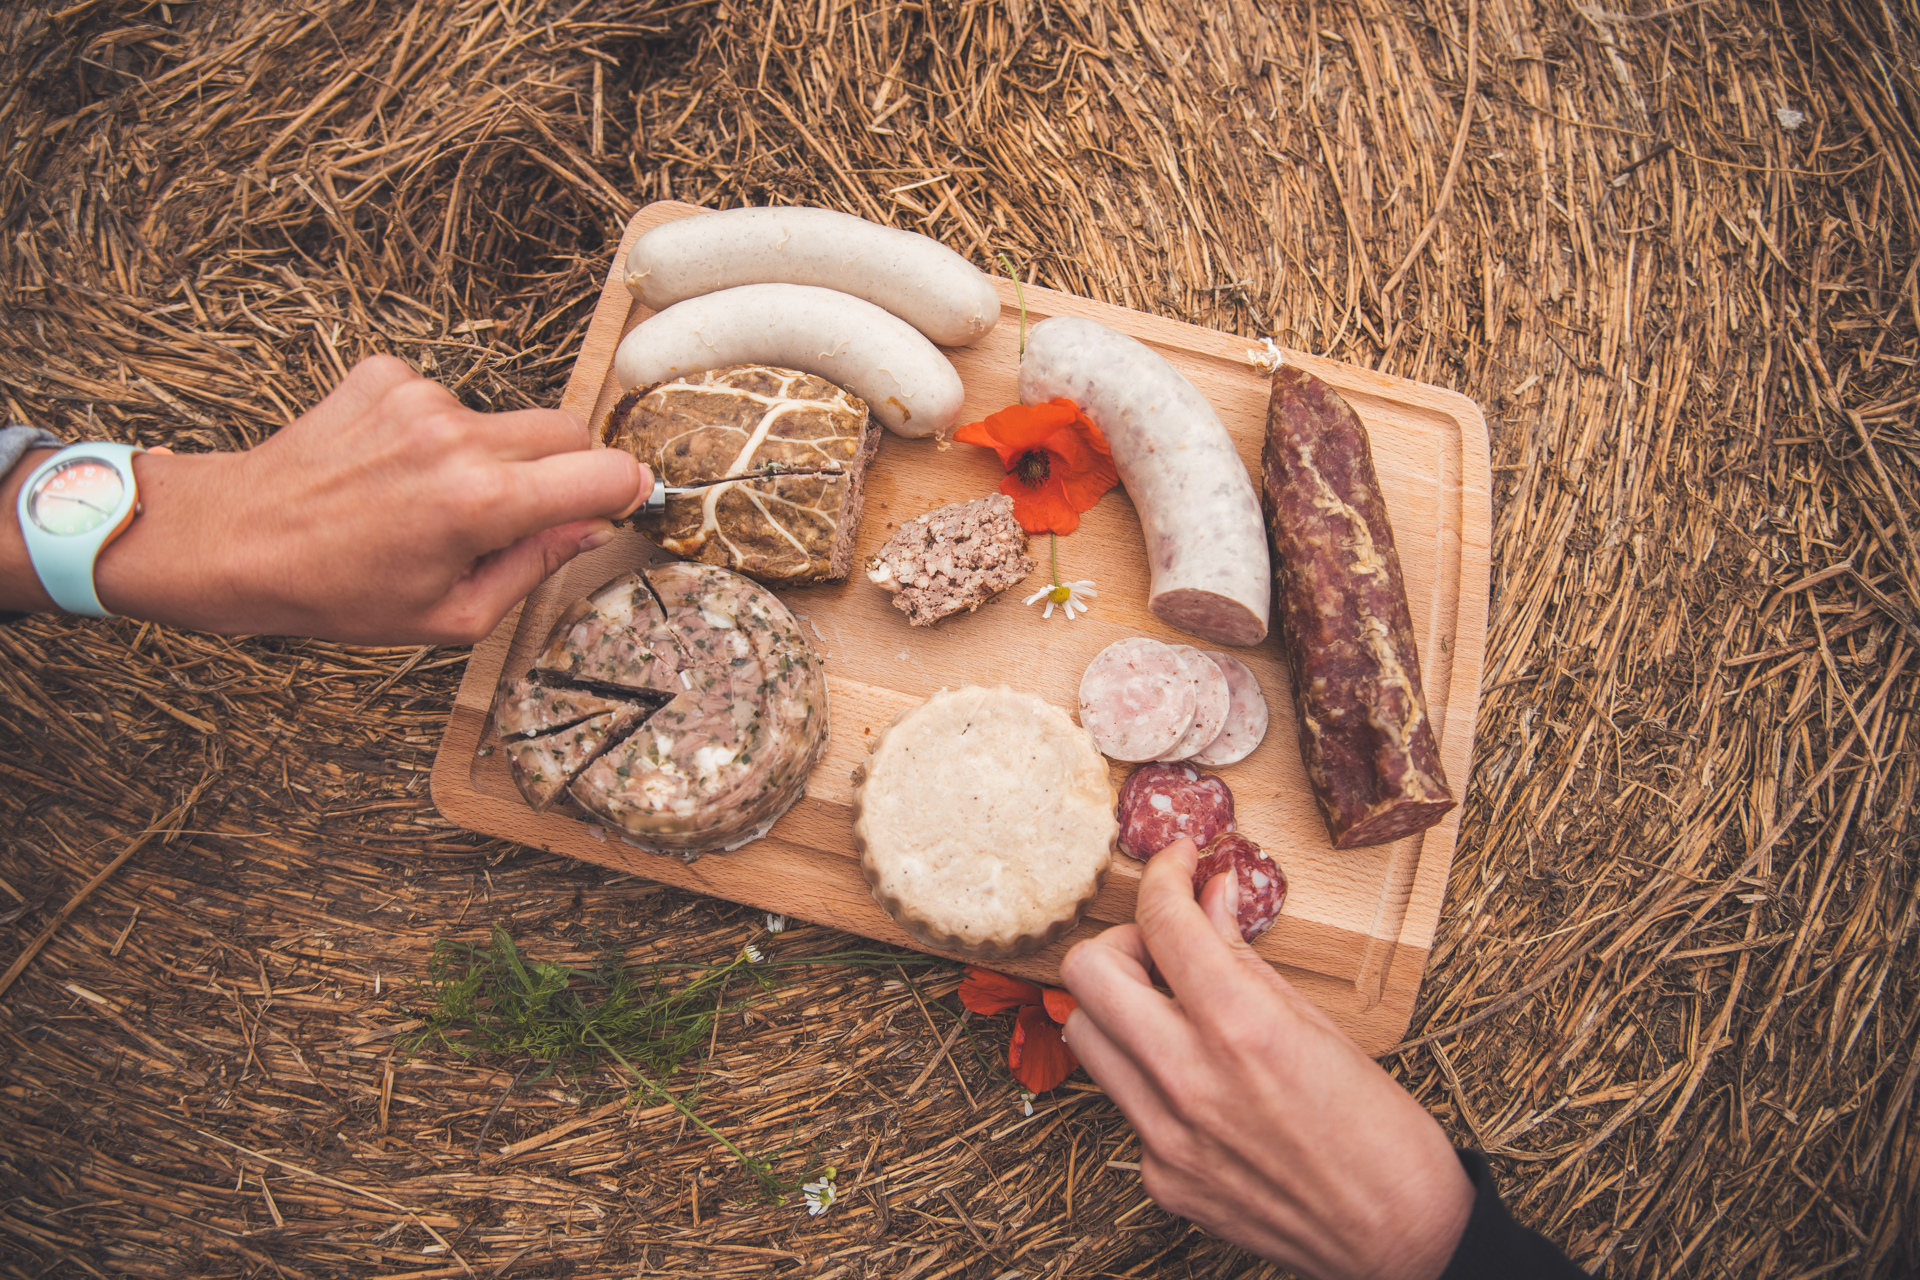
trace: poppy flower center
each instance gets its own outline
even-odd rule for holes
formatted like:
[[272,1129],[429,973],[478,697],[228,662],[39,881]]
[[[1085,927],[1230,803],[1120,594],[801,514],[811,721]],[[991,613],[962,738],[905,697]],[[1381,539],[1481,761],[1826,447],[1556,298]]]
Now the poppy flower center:
[[1016,459],[1011,470],[1018,479],[1030,488],[1039,488],[1049,479],[1051,468],[1050,454],[1042,449],[1033,449],[1026,452]]

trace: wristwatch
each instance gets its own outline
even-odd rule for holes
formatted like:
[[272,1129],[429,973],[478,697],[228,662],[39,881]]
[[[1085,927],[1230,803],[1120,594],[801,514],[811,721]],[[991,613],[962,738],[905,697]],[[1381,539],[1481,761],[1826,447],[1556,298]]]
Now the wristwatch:
[[35,573],[56,604],[66,612],[104,618],[112,616],[100,603],[94,588],[94,566],[99,553],[126,529],[141,511],[132,463],[133,456],[147,451],[139,446],[108,442],[92,442],[65,447],[37,467],[19,491],[18,520]]

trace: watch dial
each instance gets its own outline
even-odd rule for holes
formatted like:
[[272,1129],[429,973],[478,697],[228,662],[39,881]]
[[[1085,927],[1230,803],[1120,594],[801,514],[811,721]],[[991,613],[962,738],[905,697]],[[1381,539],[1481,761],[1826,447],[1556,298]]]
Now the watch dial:
[[121,501],[124,490],[124,482],[117,468],[107,463],[93,459],[79,458],[64,463],[42,478],[30,497],[29,510],[34,522],[48,533],[65,536],[77,536],[99,528],[111,517]]

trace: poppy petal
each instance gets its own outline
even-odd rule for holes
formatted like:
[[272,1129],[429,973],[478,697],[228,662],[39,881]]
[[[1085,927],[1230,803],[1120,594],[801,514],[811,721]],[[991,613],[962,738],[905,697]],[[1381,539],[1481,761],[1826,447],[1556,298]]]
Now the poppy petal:
[[1043,1003],[1046,1011],[1055,1023],[1064,1025],[1072,1013],[1078,1006],[1074,996],[1062,989],[1048,987],[1043,989]]
[[1101,455],[1091,455],[1088,467],[1070,469],[1060,476],[1066,503],[1077,511],[1087,511],[1097,504],[1103,495],[1118,483],[1117,471],[1109,458]]
[[1064,483],[1056,475],[1037,488],[1030,487],[1010,473],[1001,482],[1000,491],[1013,499],[1015,518],[1029,534],[1052,533],[1066,535],[1076,530],[1081,518],[1067,498]]
[[1040,405],[1014,405],[990,415],[981,422],[965,425],[956,431],[953,438],[962,442],[993,447],[1000,456],[1004,467],[1011,467],[1019,455],[1036,447],[1060,430],[1076,422],[1080,414],[1071,401],[1056,401]]
[[1062,1083],[1079,1064],[1062,1037],[1059,1026],[1049,1019],[1045,1010],[1037,1006],[1022,1008],[1015,1026],[1009,1050],[1009,1068],[1027,1091],[1037,1094],[1052,1090]]
[[980,968],[969,968],[959,988],[960,999],[964,1007],[976,1014],[991,1015],[1022,1007],[1040,1005],[1042,998],[1041,988],[1037,984]]

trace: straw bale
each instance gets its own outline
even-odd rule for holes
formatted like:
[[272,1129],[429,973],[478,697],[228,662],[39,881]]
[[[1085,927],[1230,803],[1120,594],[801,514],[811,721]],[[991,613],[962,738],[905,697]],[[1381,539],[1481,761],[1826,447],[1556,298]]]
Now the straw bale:
[[[1175,4],[1162,0],[736,0],[167,2],[17,4],[0,17],[0,392],[9,416],[66,433],[206,450],[259,442],[371,352],[399,353],[483,410],[552,403],[573,359],[617,229],[645,201],[819,203],[931,234],[978,260],[1005,251],[1040,283],[1458,388],[1485,406],[1494,432],[1495,574],[1486,700],[1444,928],[1407,1041],[1386,1063],[1458,1138],[1489,1150],[1520,1214],[1614,1276],[1903,1275],[1920,1268],[1913,687],[1920,628],[1920,428],[1915,5],[1570,4],[1563,0]],[[434,939],[480,940],[497,921],[536,957],[581,963],[615,937],[639,960],[722,961],[751,939],[790,959],[851,945],[817,928],[767,938],[756,914],[458,832],[434,812],[425,777],[465,653],[374,649],[38,618],[0,632],[0,953],[13,962],[119,854],[0,1000],[0,1268],[10,1275],[701,1274],[946,1277],[1277,1274],[1151,1206],[1125,1121],[1086,1085],[1043,1099],[1029,1124],[998,1061],[1002,1027],[959,1022],[952,971],[830,965],[795,970],[671,1078],[718,1130],[799,1170],[811,1157],[841,1167],[842,1202],[820,1218],[763,1202],[722,1148],[655,1102],[626,1106],[612,1071],[515,1081],[522,1063],[399,1051]]]

